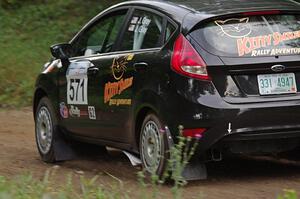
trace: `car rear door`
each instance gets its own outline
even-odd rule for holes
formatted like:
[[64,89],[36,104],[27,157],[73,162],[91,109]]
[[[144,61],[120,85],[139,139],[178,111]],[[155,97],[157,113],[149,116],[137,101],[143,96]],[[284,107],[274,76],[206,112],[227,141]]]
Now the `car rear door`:
[[142,78],[147,75],[151,75],[150,71],[153,66],[159,66],[161,59],[160,54],[164,39],[165,19],[161,16],[148,11],[144,11],[140,9],[135,9],[129,19],[123,31],[122,35],[120,35],[118,44],[114,54],[107,58],[103,67],[105,72],[101,83],[97,85],[101,87],[101,92],[96,93],[97,105],[102,111],[100,116],[103,122],[101,128],[103,132],[102,136],[109,140],[127,143],[131,140],[132,132],[134,132],[134,123],[133,112],[135,88],[139,86],[142,86],[148,82],[142,82],[150,78]]

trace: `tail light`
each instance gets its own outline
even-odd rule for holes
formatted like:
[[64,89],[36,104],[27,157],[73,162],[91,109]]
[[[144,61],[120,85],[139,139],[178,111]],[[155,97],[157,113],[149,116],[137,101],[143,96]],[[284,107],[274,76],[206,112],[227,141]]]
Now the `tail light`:
[[205,63],[201,57],[196,51],[186,38],[181,34],[180,34],[176,41],[175,41],[172,58],[171,65],[173,70],[178,73],[186,76],[198,79],[205,80],[210,80],[210,78],[207,72],[206,64]]
[[183,136],[186,137],[198,138],[202,138],[203,134],[206,130],[205,128],[200,128],[196,129],[184,129],[183,132]]

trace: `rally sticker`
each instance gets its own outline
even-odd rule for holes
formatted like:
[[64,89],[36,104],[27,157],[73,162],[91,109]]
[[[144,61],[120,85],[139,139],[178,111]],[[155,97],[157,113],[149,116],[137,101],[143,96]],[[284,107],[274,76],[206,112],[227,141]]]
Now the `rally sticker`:
[[278,55],[299,54],[300,52],[300,48],[279,48],[265,49],[261,50],[261,48],[270,47],[275,47],[286,41],[288,41],[300,38],[300,29],[299,31],[287,32],[282,33],[278,32],[274,32],[273,34],[264,35],[253,37],[246,37],[238,39],[237,40],[238,55],[243,56],[249,54],[252,56],[256,56],[269,55],[274,56]]
[[96,111],[94,106],[88,106],[88,109],[89,119],[94,120],[98,119],[97,118],[96,115]]
[[72,63],[71,63],[68,69],[66,77],[67,81],[67,102],[68,104],[77,105],[87,105],[88,103],[88,92],[87,94],[88,80],[87,71],[90,65],[79,62],[74,62]]
[[249,22],[249,17],[245,18],[233,18],[225,20],[218,20],[214,23],[220,27],[218,34],[222,36],[226,36],[225,35],[232,38],[240,38],[245,37],[251,34],[252,33],[252,29],[248,22]]
[[113,105],[131,105],[131,99],[130,101],[126,100],[119,101],[119,103],[116,101],[111,100],[114,96],[122,94],[122,92],[129,88],[133,85],[133,77],[125,79],[122,79],[116,82],[109,82],[105,84],[104,99],[104,103],[106,103],[111,102],[108,104]]
[[112,74],[114,78],[114,81],[105,83],[104,94],[104,104],[108,103],[110,107],[111,106],[129,105],[133,104],[131,99],[111,99],[114,97],[118,95],[120,95],[126,90],[133,86],[133,77],[125,78],[123,78],[127,68],[127,64],[134,59],[134,54],[127,54],[129,55],[118,57],[116,57],[113,61],[111,68],[112,70]]
[[62,118],[67,119],[69,116],[69,112],[67,107],[63,101],[61,104],[60,102],[60,114]]
[[81,115],[81,110],[79,108],[72,105],[71,106],[71,107],[69,111],[70,116],[73,117],[78,117],[78,119]]

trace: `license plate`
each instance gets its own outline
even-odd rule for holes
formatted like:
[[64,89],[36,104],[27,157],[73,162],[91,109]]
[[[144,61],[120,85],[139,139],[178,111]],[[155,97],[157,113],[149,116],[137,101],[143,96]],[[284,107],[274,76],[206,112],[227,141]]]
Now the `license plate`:
[[257,76],[259,88],[259,91],[260,95],[267,95],[282,94],[295,93],[297,92],[297,88],[296,84],[295,75],[294,73],[281,73],[279,74],[269,74],[259,75]]

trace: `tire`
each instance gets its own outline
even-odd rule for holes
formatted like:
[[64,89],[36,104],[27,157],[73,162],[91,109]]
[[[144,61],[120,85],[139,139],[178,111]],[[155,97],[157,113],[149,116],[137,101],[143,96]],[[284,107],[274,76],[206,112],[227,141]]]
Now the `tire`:
[[140,151],[140,155],[142,163],[143,168],[147,175],[156,175],[160,178],[162,178],[166,170],[169,157],[168,150],[169,152],[169,148],[166,136],[163,132],[164,126],[161,120],[153,113],[149,113],[145,118],[142,125],[140,133],[140,141],[139,145]]
[[45,97],[40,100],[35,113],[35,135],[37,147],[42,160],[47,163],[52,163],[56,162],[55,156],[54,145],[55,139],[59,134],[60,133],[58,127],[58,120],[51,102],[50,101],[47,97]]

